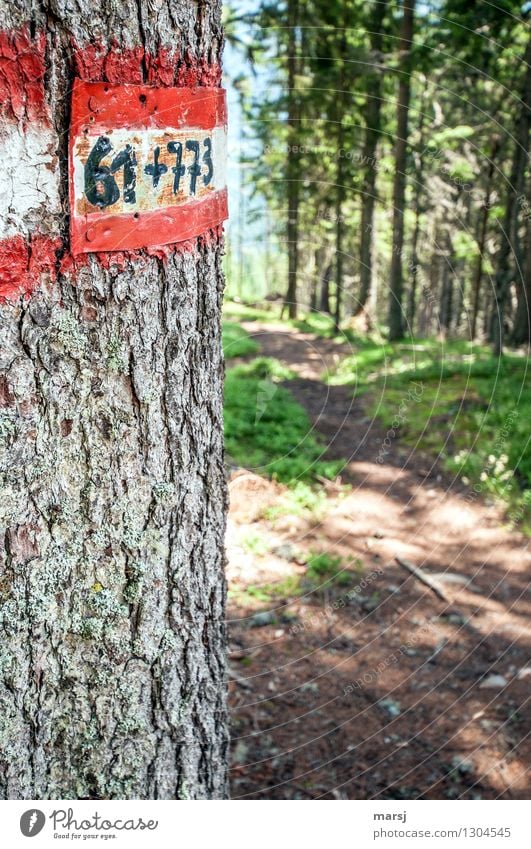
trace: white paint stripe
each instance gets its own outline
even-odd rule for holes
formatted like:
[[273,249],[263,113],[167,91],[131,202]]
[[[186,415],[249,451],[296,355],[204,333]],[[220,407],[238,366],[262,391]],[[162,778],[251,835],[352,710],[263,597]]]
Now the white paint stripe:
[[[186,166],[187,172],[181,179],[181,190],[186,201],[194,201],[200,198],[189,196],[190,177],[188,170],[194,159],[193,153],[184,148],[185,140],[197,140],[201,144],[199,161],[202,176],[207,172],[203,159],[205,151],[204,140],[209,137],[212,141],[211,153],[213,166],[213,176],[208,192],[222,190],[226,185],[226,175],[227,135],[225,126],[218,126],[210,130],[187,129],[173,130],[169,129],[131,130],[114,129],[107,134],[114,149],[101,161],[103,166],[109,166],[114,156],[129,143],[133,148],[137,159],[136,178],[136,188],[137,204],[126,204],[121,196],[119,200],[105,209],[109,214],[124,213],[133,214],[138,208],[147,209],[163,208],[160,198],[161,193],[173,183],[173,174],[171,169],[175,163],[175,155],[167,153],[165,141],[180,141],[183,145],[183,155],[182,164]],[[84,168],[87,156],[99,137],[99,135],[89,136],[87,145],[87,137],[83,135],[74,142],[74,195],[76,200],[84,197]],[[159,163],[163,162],[169,170],[160,177],[158,186],[154,187],[151,177],[144,173],[145,164],[153,164],[153,150],[157,145],[160,149]],[[123,175],[121,171],[114,175],[121,190]],[[201,178],[198,178],[197,187],[202,188]],[[83,150],[83,155],[79,155],[78,150]],[[160,137],[165,137],[163,144]],[[79,214],[74,210],[73,215]]]
[[[57,158],[55,154],[57,145],[54,131],[43,126],[31,126],[24,129],[20,126],[7,121],[0,124],[0,142],[2,150],[2,177],[0,181],[0,239],[20,234],[27,235],[40,229],[39,222],[43,218],[60,212],[60,203],[58,191]],[[51,229],[43,227],[46,232]]]

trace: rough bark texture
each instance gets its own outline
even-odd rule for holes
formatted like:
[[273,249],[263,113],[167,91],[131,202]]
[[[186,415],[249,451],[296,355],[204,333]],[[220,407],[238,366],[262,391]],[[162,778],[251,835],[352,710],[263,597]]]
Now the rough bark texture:
[[297,137],[300,130],[298,96],[296,88],[297,82],[297,35],[296,28],[299,7],[298,0],[288,0],[288,107],[287,123],[288,127],[287,194],[288,209],[286,234],[287,238],[288,262],[288,284],[285,302],[289,318],[293,319],[297,317],[299,240],[299,190],[300,172],[298,158],[290,153],[291,149],[297,144]]
[[401,53],[399,86],[397,106],[397,126],[395,146],[395,172],[393,196],[393,240],[390,275],[389,322],[389,340],[400,339],[403,335],[403,316],[402,311],[403,277],[404,213],[405,203],[409,108],[411,83],[411,49],[413,36],[415,0],[404,0],[399,48]]
[[488,163],[484,200],[481,211],[477,243],[478,247],[478,253],[472,286],[473,300],[471,325],[470,336],[472,340],[476,338],[479,311],[484,258],[486,242],[493,181],[495,169],[495,159],[497,155],[500,142],[499,136],[495,134],[492,140],[491,152]]
[[[141,80],[149,77],[148,51],[160,65],[161,47],[172,51],[183,72],[218,63],[222,42],[218,1],[159,0],[85,3],[70,1],[0,3],[0,26],[7,31],[31,21],[31,32],[46,33],[46,90],[56,147],[51,167],[62,203],[28,211],[24,230],[62,237],[54,277],[29,299],[0,304],[0,567],[0,797],[13,799],[94,798],[223,798],[227,795],[223,551],[225,488],[222,461],[222,359],[219,324],[222,292],[221,247],[216,232],[162,258],[146,254],[91,257],[81,265],[68,260],[66,151],[69,89],[76,69],[75,49],[115,38],[114,52],[133,47]],[[100,79],[111,77],[113,62],[102,63]]]
[[[515,345],[531,345],[531,213],[528,212],[526,217],[525,244],[525,261],[524,266],[521,270],[521,277],[517,278],[517,305],[511,342]],[[531,188],[531,176],[528,182]],[[528,198],[531,194],[528,190]]]
[[503,220],[502,239],[498,257],[494,293],[494,308],[492,316],[491,331],[494,354],[502,355],[505,338],[505,313],[511,284],[517,276],[517,269],[522,266],[523,253],[519,238],[519,221],[522,214],[526,169],[529,162],[529,141],[531,126],[531,37],[527,43],[524,61],[526,68],[521,99],[521,107],[515,131],[515,146],[508,186],[505,212]]
[[382,83],[382,72],[380,66],[383,41],[383,24],[387,8],[387,0],[380,0],[373,5],[369,24],[371,48],[371,53],[375,66],[367,79],[366,125],[362,161],[365,167],[362,190],[360,236],[360,285],[358,298],[355,302],[354,315],[360,314],[367,303],[371,290],[373,270],[372,264],[373,226],[377,169],[375,157],[378,143],[381,133]]

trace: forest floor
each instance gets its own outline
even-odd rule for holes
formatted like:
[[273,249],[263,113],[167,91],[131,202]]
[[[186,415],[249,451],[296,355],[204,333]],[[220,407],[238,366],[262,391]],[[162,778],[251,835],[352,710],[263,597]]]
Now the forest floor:
[[[325,459],[347,461],[338,479],[323,482],[313,501],[249,468],[231,467],[229,487],[231,504],[227,536],[232,728],[232,798],[293,799],[530,798],[526,767],[530,760],[528,695],[530,681],[527,578],[531,557],[526,538],[503,524],[502,508],[469,490],[431,456],[402,443],[398,429],[392,436],[370,413],[366,395],[354,398],[352,387],[329,385],[322,376],[353,350],[348,344],[304,333],[278,322],[243,323],[260,345],[260,354],[279,360],[297,375],[285,384],[326,444]],[[421,569],[424,577],[435,582],[436,592],[398,563],[396,556]]]

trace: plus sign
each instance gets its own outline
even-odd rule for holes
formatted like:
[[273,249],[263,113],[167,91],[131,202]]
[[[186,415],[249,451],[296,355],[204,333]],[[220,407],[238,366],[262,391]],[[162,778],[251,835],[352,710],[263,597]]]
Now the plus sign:
[[144,170],[146,174],[152,176],[153,182],[153,187],[157,187],[159,182],[160,176],[167,172],[167,166],[158,162],[160,151],[160,147],[156,146],[153,152],[154,159],[154,163],[145,166]]

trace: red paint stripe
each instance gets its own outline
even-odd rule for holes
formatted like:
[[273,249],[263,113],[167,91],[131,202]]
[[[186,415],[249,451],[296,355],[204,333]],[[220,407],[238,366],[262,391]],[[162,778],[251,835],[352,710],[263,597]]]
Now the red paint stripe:
[[44,88],[45,64],[45,35],[41,32],[37,33],[33,39],[30,34],[29,24],[17,30],[0,31],[0,111],[6,117],[12,120],[22,121],[26,124],[30,122],[48,123],[49,117]]
[[87,237],[87,222],[85,217],[71,219],[71,249],[73,254],[110,250],[131,249],[141,248],[148,243],[153,244],[155,233],[157,246],[180,242],[199,236],[226,218],[228,214],[227,190],[223,189],[204,199],[173,207],[139,213],[137,220],[129,214],[119,214],[97,213],[91,214],[88,229],[89,241]]
[[39,234],[33,234],[29,241],[20,234],[0,241],[0,300],[17,299],[21,295],[33,291],[41,282],[45,274],[52,281],[56,281],[58,266],[58,252],[62,246],[62,240],[57,237],[50,237]]
[[75,79],[72,94],[72,110],[71,139],[86,131],[92,134],[106,134],[110,129],[149,128],[159,129],[189,127],[208,130],[218,125],[226,125],[227,117],[225,92],[221,89],[202,87],[191,89],[175,88],[159,88],[142,85],[114,85],[102,83],[87,83]]
[[130,48],[121,48],[115,39],[108,44],[97,42],[82,47],[73,41],[73,55],[76,73],[85,82],[108,82],[114,84],[141,84],[144,80],[144,74],[147,70],[147,81],[150,85],[170,87],[175,86],[189,87],[198,86],[219,87],[221,83],[222,70],[218,63],[210,63],[205,57],[197,58],[190,52],[183,56],[171,48],[162,47],[155,53],[145,52],[141,46]]

